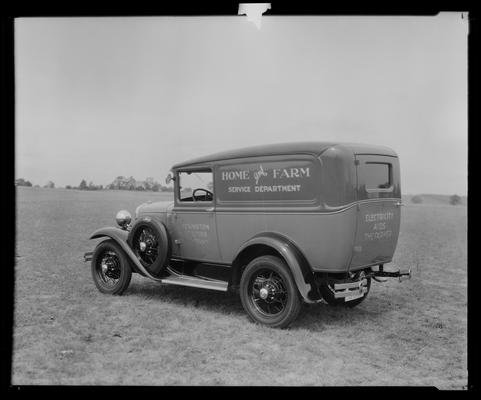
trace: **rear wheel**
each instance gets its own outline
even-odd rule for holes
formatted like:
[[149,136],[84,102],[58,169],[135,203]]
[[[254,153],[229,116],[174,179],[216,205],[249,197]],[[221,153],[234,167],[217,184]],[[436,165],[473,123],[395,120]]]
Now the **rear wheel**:
[[285,328],[296,319],[301,308],[301,302],[297,288],[286,263],[278,257],[268,255],[260,257],[255,259],[248,264],[243,273],[240,284],[240,294],[242,303],[244,308],[251,319],[259,323],[272,327],[281,328]]
[[121,247],[113,240],[108,239],[102,242],[96,247],[92,256],[91,266],[91,270],[94,282],[100,292],[109,294],[120,295],[126,290],[130,283],[132,274],[130,264],[128,259]]

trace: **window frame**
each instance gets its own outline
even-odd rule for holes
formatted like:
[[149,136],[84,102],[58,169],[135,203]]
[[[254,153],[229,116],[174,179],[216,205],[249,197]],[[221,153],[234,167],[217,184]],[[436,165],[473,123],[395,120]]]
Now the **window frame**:
[[[385,165],[388,167],[388,171],[389,187],[385,188],[368,188],[367,186],[367,182],[362,182],[364,183],[366,192],[370,193],[377,192],[392,192],[394,188],[393,181],[393,167],[391,163],[383,161],[364,161],[363,165],[364,164],[367,165],[378,164]],[[367,171],[363,171],[364,174]]]
[[[176,192],[175,197],[175,201],[176,205],[183,206],[202,206],[215,204],[215,194],[214,171],[212,167],[188,167],[186,168],[182,168],[175,171]],[[192,201],[181,200],[181,173],[190,173],[199,173],[204,172],[210,173],[212,178],[212,182],[214,187],[212,200]]]

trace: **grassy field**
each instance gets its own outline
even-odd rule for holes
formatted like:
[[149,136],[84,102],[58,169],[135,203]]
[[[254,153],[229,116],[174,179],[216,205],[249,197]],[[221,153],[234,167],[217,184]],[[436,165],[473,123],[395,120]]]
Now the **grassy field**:
[[356,308],[348,309],[320,304],[304,306],[300,316],[287,330],[271,329],[249,322],[237,295],[199,289],[160,285],[147,279],[134,275],[129,289],[120,297],[106,296],[97,291],[91,278],[89,264],[82,261],[83,253],[93,249],[95,242],[88,239],[89,234],[98,227],[113,225],[116,211],[125,208],[133,212],[137,205],[147,200],[167,199],[165,194],[115,191],[91,192],[57,189],[17,188],[17,220],[12,384],[17,385],[289,385],[361,385],[427,385],[445,389],[463,389],[467,382],[467,207],[427,201],[416,206],[408,201],[403,209],[400,238],[392,266],[414,266],[413,280],[400,283],[395,279],[382,284],[374,282],[368,299]]

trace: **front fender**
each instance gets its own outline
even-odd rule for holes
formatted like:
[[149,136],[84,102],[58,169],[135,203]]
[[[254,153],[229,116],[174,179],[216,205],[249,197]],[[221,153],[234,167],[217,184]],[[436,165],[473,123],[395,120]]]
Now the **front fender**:
[[122,244],[119,242],[124,242],[126,243],[129,232],[125,230],[113,227],[105,227],[99,229],[92,233],[89,239],[94,239],[102,237],[109,237],[115,240],[120,244]]
[[161,281],[162,280],[153,276],[145,269],[136,256],[128,244],[127,240],[129,233],[128,231],[113,227],[105,227],[100,229],[99,229],[92,233],[89,239],[94,239],[104,237],[108,237],[116,241],[122,248],[138,272],[145,276],[157,281]]
[[306,302],[311,303],[321,299],[317,292],[317,288],[314,282],[314,277],[307,261],[302,253],[292,241],[285,237],[279,234],[271,232],[266,232],[256,235],[250,239],[241,246],[236,255],[235,259],[250,247],[254,245],[263,245],[268,246],[276,250],[285,260],[292,274],[298,289],[301,295]]

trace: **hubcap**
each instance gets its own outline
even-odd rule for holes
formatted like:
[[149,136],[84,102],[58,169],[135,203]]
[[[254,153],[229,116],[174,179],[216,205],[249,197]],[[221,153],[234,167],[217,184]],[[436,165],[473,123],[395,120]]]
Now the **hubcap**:
[[147,246],[145,242],[140,242],[139,247],[141,252],[144,252],[145,251]]
[[265,300],[267,297],[269,293],[267,289],[264,287],[260,289],[260,295],[261,299]]
[[102,261],[101,266],[102,272],[105,274],[108,270],[108,265],[104,262],[106,261]]

